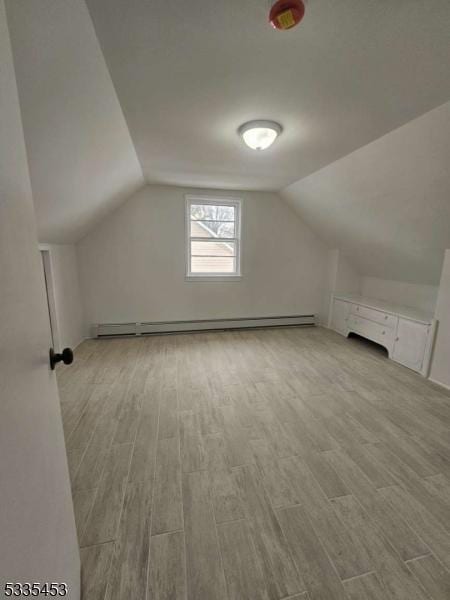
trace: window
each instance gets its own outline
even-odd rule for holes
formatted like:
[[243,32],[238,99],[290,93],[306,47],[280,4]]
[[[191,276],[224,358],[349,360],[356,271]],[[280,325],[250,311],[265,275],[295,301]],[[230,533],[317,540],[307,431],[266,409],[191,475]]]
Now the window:
[[241,204],[239,199],[210,199],[202,197],[186,196],[186,205],[187,277],[232,277],[240,276],[240,236]]

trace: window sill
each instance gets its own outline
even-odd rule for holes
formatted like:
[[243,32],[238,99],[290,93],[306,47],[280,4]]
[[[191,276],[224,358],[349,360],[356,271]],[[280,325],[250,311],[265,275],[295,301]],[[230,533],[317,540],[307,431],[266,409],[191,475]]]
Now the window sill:
[[242,275],[216,275],[218,276],[210,275],[186,275],[185,280],[189,282],[238,282],[242,280]]

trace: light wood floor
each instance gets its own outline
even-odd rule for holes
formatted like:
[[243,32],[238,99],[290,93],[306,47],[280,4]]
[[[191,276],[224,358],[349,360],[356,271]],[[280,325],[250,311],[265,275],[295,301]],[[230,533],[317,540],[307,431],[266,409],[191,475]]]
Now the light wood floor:
[[347,340],[323,328],[287,329],[88,341],[79,346],[73,366],[58,368],[63,417],[81,553],[83,600],[280,600],[419,600],[450,600],[450,397],[417,375],[387,360],[380,352],[361,340]]

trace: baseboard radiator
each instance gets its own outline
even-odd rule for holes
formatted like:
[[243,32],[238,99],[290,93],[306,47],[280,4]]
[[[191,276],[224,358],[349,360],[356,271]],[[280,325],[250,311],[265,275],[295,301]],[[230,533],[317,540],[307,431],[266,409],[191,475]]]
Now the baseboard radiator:
[[135,322],[110,324],[97,324],[93,325],[92,330],[93,337],[100,338],[108,337],[135,336],[170,333],[222,330],[291,326],[316,326],[316,320],[315,315],[294,315],[290,316],[280,316],[248,318],[215,319],[207,320],[174,321],[158,322]]

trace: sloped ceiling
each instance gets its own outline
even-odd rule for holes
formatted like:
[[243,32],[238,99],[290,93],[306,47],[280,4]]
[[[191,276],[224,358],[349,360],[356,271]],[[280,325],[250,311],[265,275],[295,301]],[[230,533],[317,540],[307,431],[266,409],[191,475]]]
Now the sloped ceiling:
[[[306,17],[299,27],[287,32],[274,31],[267,23],[269,0],[86,0],[146,177],[150,182],[223,188],[276,190],[311,173],[450,99],[449,55],[450,0],[308,0]],[[267,118],[279,121],[285,129],[278,142],[267,152],[257,153],[245,147],[235,131],[245,120]]]
[[450,102],[447,103],[298,182],[284,189],[281,194],[299,213],[304,221],[332,247],[341,249],[343,253],[363,275],[423,284],[438,284],[445,250],[450,247]]
[[[6,0],[40,239],[44,242],[77,242],[89,228],[143,185],[142,165],[147,182],[214,188],[275,189],[294,206],[304,220],[332,247],[341,248],[362,274],[421,283],[437,284],[444,249],[450,247],[449,108],[450,90],[450,4],[448,0],[396,0],[391,2],[351,0],[309,0],[304,23],[292,32],[275,32],[267,24],[267,0],[86,0],[31,0]],[[245,148],[235,131],[242,122],[252,118],[272,118],[281,122],[286,129],[275,145],[263,154]]]
[[91,226],[143,185],[144,179],[129,132],[85,4],[78,0],[9,0],[7,8],[29,165],[40,240],[50,242],[69,242],[78,240]]

